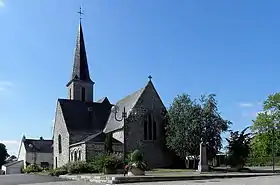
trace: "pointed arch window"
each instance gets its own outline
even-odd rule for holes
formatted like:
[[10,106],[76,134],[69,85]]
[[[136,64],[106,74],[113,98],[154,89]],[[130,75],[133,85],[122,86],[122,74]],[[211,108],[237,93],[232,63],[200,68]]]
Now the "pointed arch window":
[[83,86],[81,89],[81,100],[84,101],[85,101],[85,88]]
[[74,151],[74,161],[76,162],[78,158],[77,157],[77,151]]
[[157,131],[156,126],[156,121],[153,116],[151,112],[144,121],[144,140],[156,140]]
[[62,143],[61,139],[61,135],[59,133],[58,138],[58,149],[59,153],[62,153],[62,144],[61,141]]
[[79,150],[78,153],[78,160],[81,161],[81,150]]

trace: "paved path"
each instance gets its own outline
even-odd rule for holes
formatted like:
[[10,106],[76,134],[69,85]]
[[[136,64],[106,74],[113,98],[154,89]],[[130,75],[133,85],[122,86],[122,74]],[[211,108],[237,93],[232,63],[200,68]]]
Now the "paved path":
[[36,183],[51,182],[55,182],[57,183],[59,181],[66,181],[65,179],[61,179],[57,177],[46,176],[42,175],[33,175],[19,174],[17,175],[0,175],[0,185],[14,185],[25,184]]

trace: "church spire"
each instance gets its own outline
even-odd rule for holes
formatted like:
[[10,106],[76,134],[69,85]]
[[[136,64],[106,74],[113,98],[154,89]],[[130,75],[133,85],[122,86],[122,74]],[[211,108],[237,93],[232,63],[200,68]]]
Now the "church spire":
[[[94,83],[91,79],[90,77],[88,65],[87,60],[85,45],[82,27],[81,20],[80,21],[78,31],[74,56],[74,61],[73,68],[70,81],[68,82],[66,86],[68,87],[68,96],[70,100],[74,100],[87,101],[92,102],[93,100],[93,89]],[[80,8],[80,12],[77,12],[81,15],[82,13]]]
[[76,45],[74,57],[74,62],[73,69],[70,82],[67,84],[68,86],[71,81],[76,80],[82,81],[85,82],[93,83],[93,82],[90,77],[87,60],[86,52],[83,34],[82,25],[80,21],[79,25],[76,43]]

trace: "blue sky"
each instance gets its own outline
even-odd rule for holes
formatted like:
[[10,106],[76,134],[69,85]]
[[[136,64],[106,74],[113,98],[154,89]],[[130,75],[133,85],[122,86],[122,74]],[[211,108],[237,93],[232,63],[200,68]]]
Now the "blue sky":
[[153,82],[167,107],[177,94],[188,93],[194,98],[198,98],[202,93],[216,93],[219,104],[219,109],[223,116],[233,122],[232,129],[241,129],[249,125],[261,107],[261,103],[269,94],[280,91],[279,78],[280,21],[279,1],[237,0],[233,1],[215,0],[211,1],[167,0],[123,0],[119,1],[109,0],[12,0],[0,0],[0,103],[0,141],[6,143],[10,153],[18,153],[19,142],[23,134],[32,138],[52,138],[52,126],[57,98],[66,97],[67,91],[65,86],[70,78],[76,36],[79,18],[77,12],[81,3],[85,13],[83,21],[83,25],[90,68],[92,79],[96,82],[95,91],[95,100],[107,95],[112,103],[147,84],[149,74],[153,75]]

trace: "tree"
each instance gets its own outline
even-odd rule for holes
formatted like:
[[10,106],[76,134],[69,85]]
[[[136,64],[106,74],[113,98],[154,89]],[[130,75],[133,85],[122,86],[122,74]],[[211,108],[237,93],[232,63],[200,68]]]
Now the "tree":
[[174,99],[168,111],[168,122],[166,128],[166,143],[167,147],[176,153],[180,158],[185,159],[185,156],[192,155],[199,156],[199,146],[202,138],[207,144],[207,147],[210,158],[219,151],[222,145],[221,143],[222,139],[220,135],[224,131],[228,129],[230,122],[222,119],[217,109],[217,103],[215,99],[215,95],[212,94],[208,96],[203,96],[198,103],[196,100],[191,100],[190,96],[186,94],[182,94]]
[[230,134],[229,138],[226,138],[228,145],[229,163],[232,167],[238,167],[243,168],[248,157],[250,152],[250,149],[251,133],[245,133],[248,129],[250,127],[247,127],[240,132],[238,131],[234,131],[236,132],[231,131]]
[[[258,113],[257,117],[253,122],[251,129],[254,134],[254,136],[251,143],[252,147],[252,153],[251,153],[253,158],[263,158],[270,157],[272,154],[272,141],[274,138],[275,144],[275,146],[280,146],[280,111],[280,93],[274,93],[276,94],[269,95],[268,98],[264,101],[263,106],[263,111],[259,113]],[[280,148],[278,147],[274,147],[276,155],[280,156]],[[273,139],[273,126],[275,129],[275,136]]]
[[8,156],[9,158],[9,153],[8,155],[6,147],[3,143],[0,143],[0,168],[4,163],[5,165],[5,160],[6,160]]

